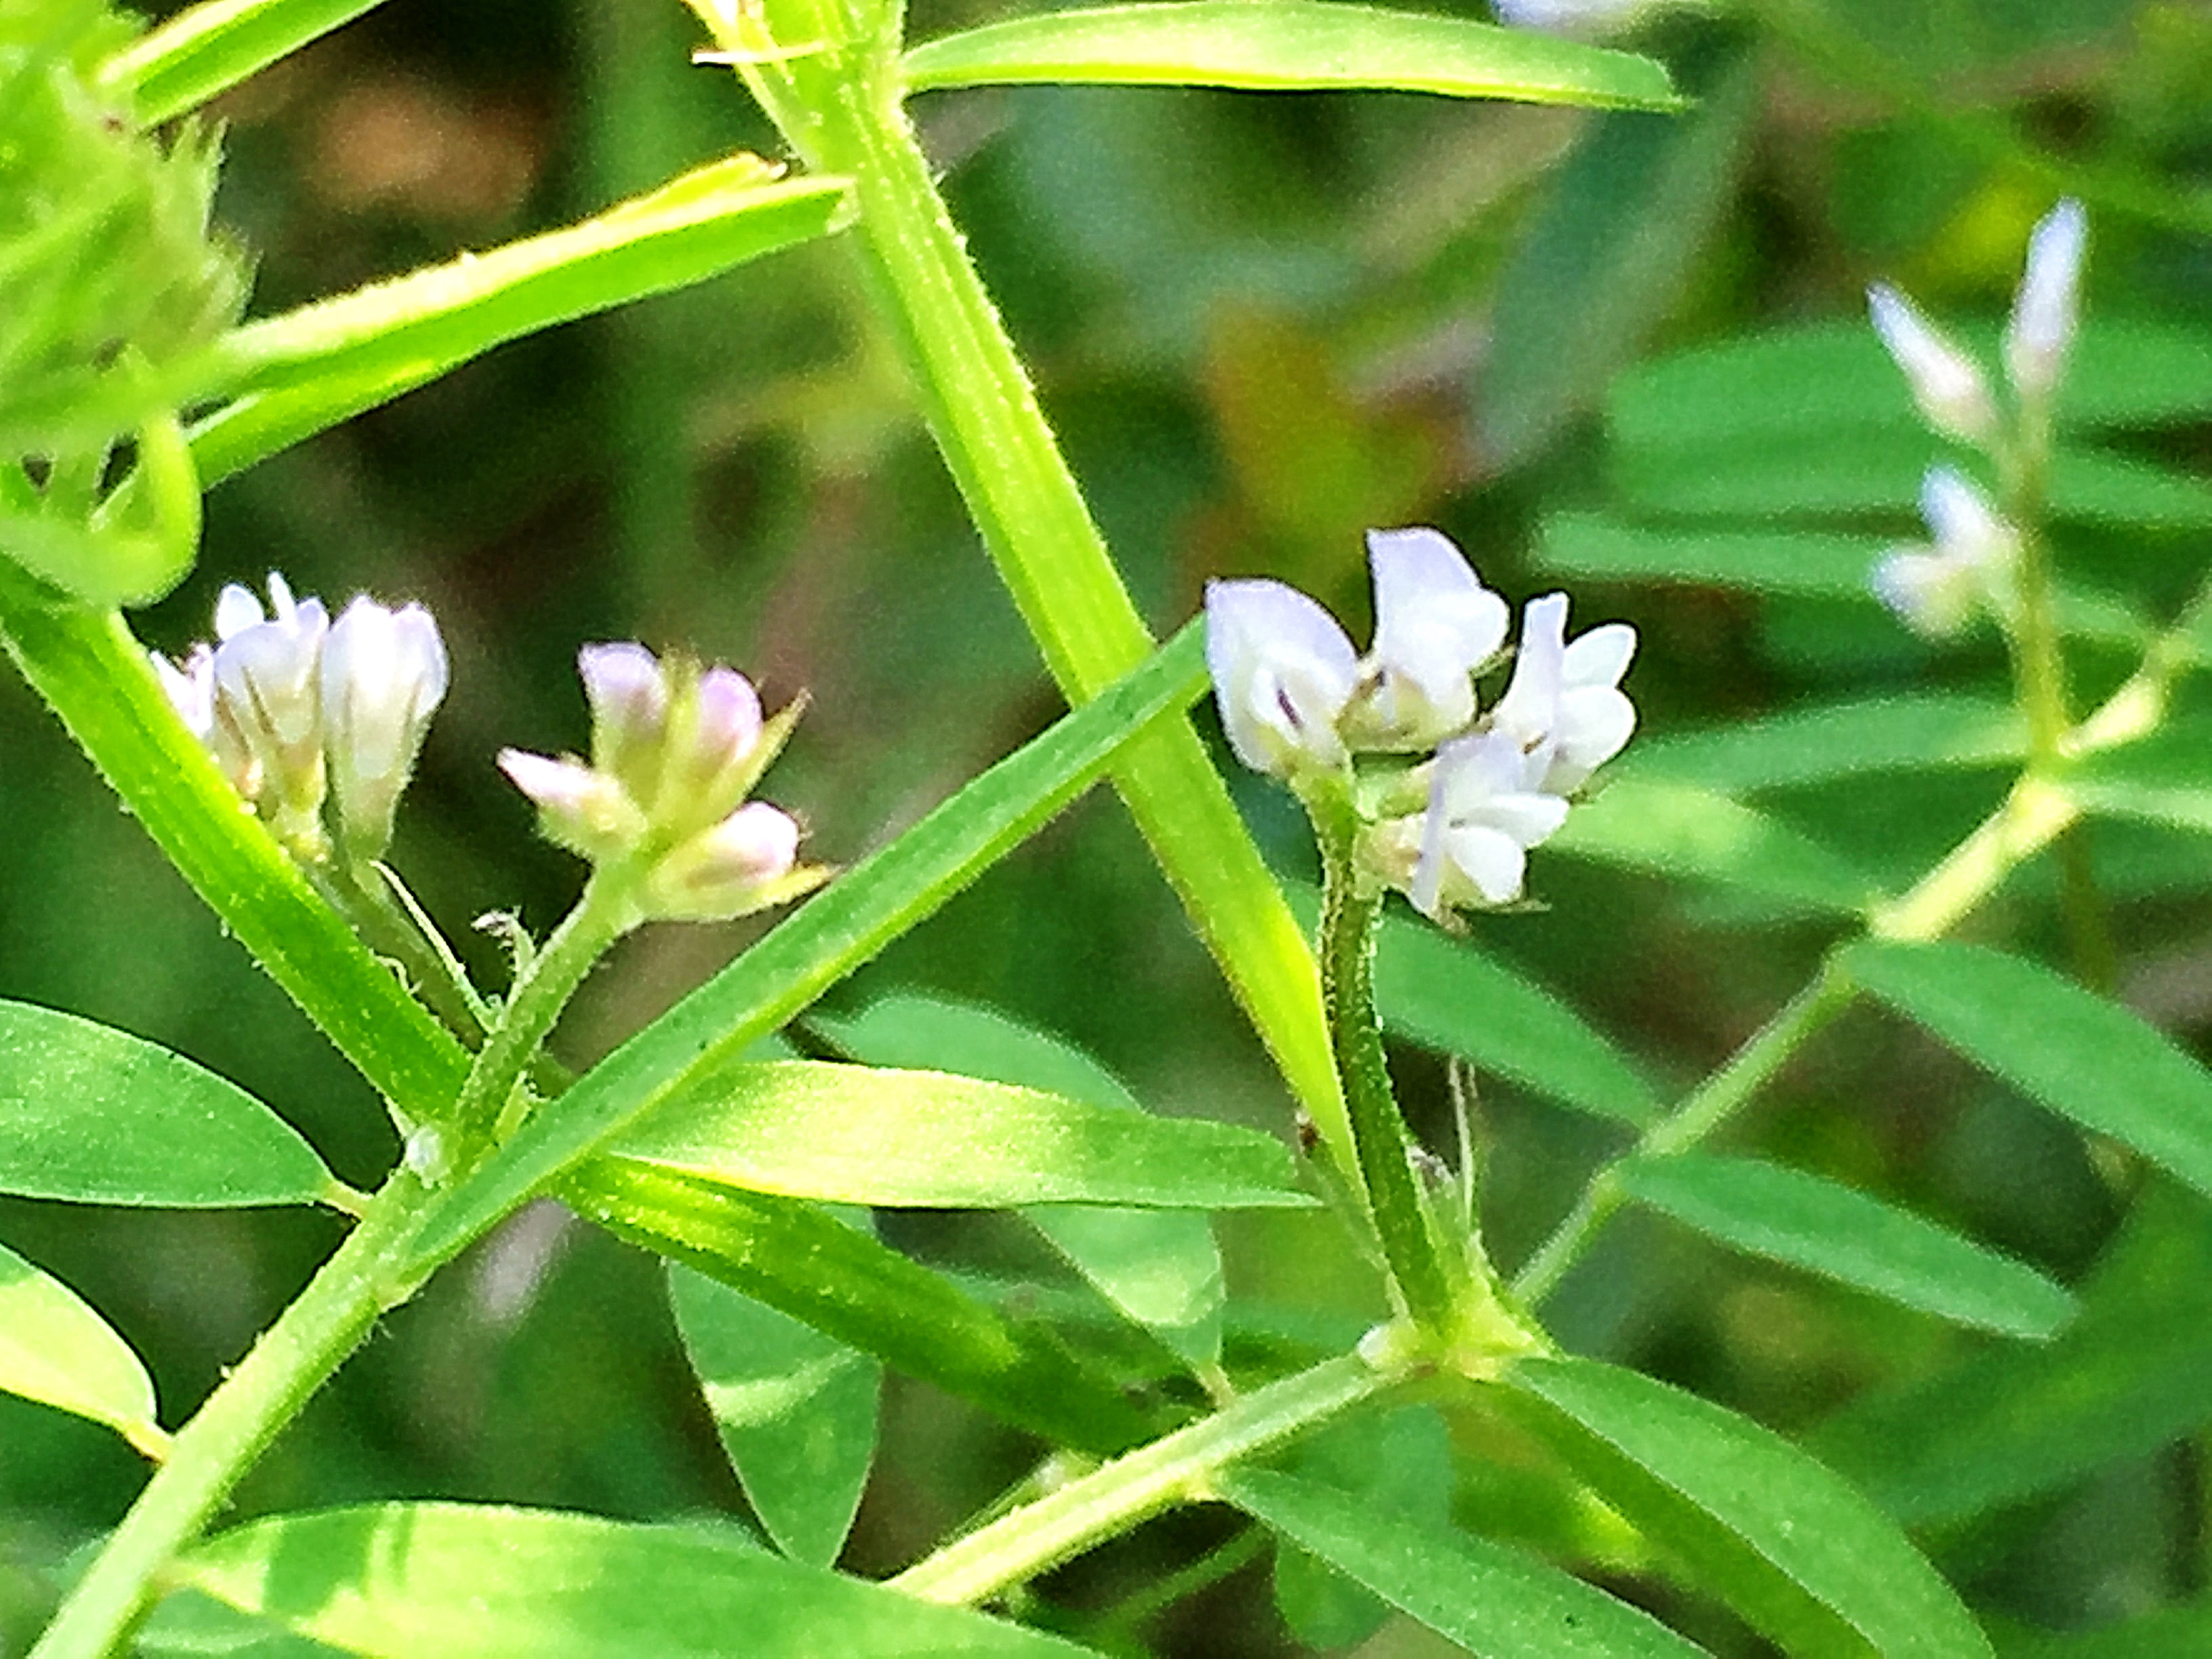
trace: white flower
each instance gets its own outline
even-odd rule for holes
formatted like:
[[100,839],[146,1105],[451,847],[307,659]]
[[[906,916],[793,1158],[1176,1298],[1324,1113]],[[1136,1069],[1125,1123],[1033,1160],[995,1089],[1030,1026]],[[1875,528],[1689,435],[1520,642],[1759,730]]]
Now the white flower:
[[[1433,919],[1458,906],[1506,904],[1521,896],[1528,851],[1557,831],[1568,815],[1569,802],[1541,787],[1541,769],[1549,763],[1543,754],[1530,755],[1510,733],[1495,729],[1458,738],[1439,749],[1431,775],[1428,809],[1420,817],[1378,824],[1377,851],[1388,873],[1405,886],[1415,908]],[[1415,854],[1408,878],[1399,879],[1407,852]]]
[[155,652],[148,654],[166,693],[185,725],[213,756],[222,771],[242,799],[251,803],[258,793],[261,781],[260,767],[235,726],[220,708],[216,690],[213,648],[205,642],[196,643],[179,664]]
[[1238,758],[1255,769],[1285,778],[1341,768],[1352,750],[1419,751],[1465,728],[1477,712],[1472,678],[1502,647],[1510,615],[1503,599],[1488,590],[1449,539],[1432,529],[1370,531],[1368,540],[1377,623],[1373,649],[1361,659],[1334,618],[1312,599],[1276,580],[1212,581],[1206,590],[1207,657],[1225,732]]
[[575,760],[556,758],[509,748],[500,750],[496,762],[502,771],[541,811],[540,830],[548,838],[594,860],[620,855],[641,841],[649,827],[645,816],[617,779]]
[[1622,31],[1640,21],[1644,15],[1662,9],[1667,0],[1496,0],[1495,11],[1500,22],[1511,27],[1582,39],[1592,39]]
[[1468,726],[1477,710],[1472,676],[1500,651],[1510,623],[1510,610],[1502,598],[1486,588],[1451,540],[1431,528],[1370,531],[1367,538],[1377,617],[1373,647],[1365,663],[1363,692],[1351,710],[1357,746],[1397,750],[1422,750]]
[[328,625],[326,614],[319,599],[295,603],[281,574],[269,577],[270,607],[266,613],[256,595],[239,585],[226,586],[219,597],[215,616],[217,641],[211,656],[217,718],[229,720],[261,775],[258,799],[281,839],[307,848],[321,842],[317,817],[324,793],[323,738],[319,678],[320,655]]
[[1871,324],[1905,378],[1917,404],[1928,422],[1941,434],[1972,445],[1985,446],[1997,434],[1998,417],[1994,400],[1979,366],[1923,316],[1906,297],[1889,285],[1877,283],[1868,290]]
[[726,921],[793,896],[786,888],[796,868],[800,828],[788,814],[764,802],[746,802],[722,821],[679,846],[655,864],[646,886],[644,908],[662,920]]
[[1957,634],[1983,604],[2001,597],[2018,548],[2018,536],[1974,486],[1954,468],[1931,467],[1923,480],[1920,508],[1935,542],[1932,549],[1911,547],[1895,549],[1877,562],[1869,579],[1876,596],[1916,632],[1935,638]]
[[1206,589],[1206,658],[1224,731],[1238,759],[1255,770],[1287,779],[1311,769],[1333,769],[1345,764],[1347,751],[1335,727],[1358,681],[1356,653],[1340,625],[1316,600],[1281,582],[1261,579],[1210,581]]
[[397,800],[412,773],[429,720],[448,689],[448,663],[434,621],[421,604],[410,604],[396,611],[358,596],[331,628],[321,654],[321,693],[326,754],[340,836],[351,857],[378,858],[389,843]]
[[636,641],[586,645],[579,653],[578,667],[592,717],[592,764],[626,782],[638,795],[649,798],[656,788],[659,748],[665,728],[669,700],[666,677],[655,655]]
[[1605,623],[1568,643],[1564,637],[1569,602],[1565,593],[1553,593],[1532,601],[1525,608],[1521,646],[1511,681],[1491,716],[1491,728],[1509,737],[1530,760],[1529,782],[1543,793],[1566,796],[1582,786],[1601,764],[1620,753],[1636,729],[1636,709],[1619,687],[1637,647],[1636,629],[1626,623]]
[[2079,287],[2087,230],[2085,210],[2078,200],[2064,198],[2035,227],[2004,340],[2004,355],[2011,383],[2024,402],[2045,401],[2055,388],[2077,327]]

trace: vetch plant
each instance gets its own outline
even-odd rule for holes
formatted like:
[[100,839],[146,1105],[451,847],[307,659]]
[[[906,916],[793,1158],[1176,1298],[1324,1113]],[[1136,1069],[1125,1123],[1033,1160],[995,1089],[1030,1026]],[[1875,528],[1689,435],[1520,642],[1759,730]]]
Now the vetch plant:
[[[1883,374],[1873,425],[1917,459],[1851,522],[1908,509],[1914,480],[1930,542],[1885,550],[1869,537],[1714,530],[1696,494],[1791,487],[1786,400],[1743,396],[1706,362],[1607,409],[1657,527],[1589,511],[1554,514],[1528,582],[1509,535],[1480,556],[1514,607],[1440,530],[1370,530],[1375,628],[1364,649],[1316,599],[1273,576],[1221,579],[1161,644],[1133,599],[941,191],[908,101],[959,87],[1036,82],[1387,90],[1675,112],[1666,72],[1645,58],[1451,18],[1299,0],[1194,1],[1034,14],[915,45],[880,0],[693,0],[715,64],[774,124],[788,161],[731,156],[562,228],[280,313],[237,323],[242,264],[205,215],[216,155],[195,112],[366,6],[223,0],[148,32],[74,0],[0,0],[0,624],[12,660],[226,932],[361,1074],[380,1164],[357,1191],[279,1110],[200,1065],[119,1030],[27,1001],[0,1002],[0,1195],[59,1204],[321,1207],[344,1235],[244,1354],[198,1355],[198,1400],[156,1401],[152,1374],[64,1276],[0,1249],[0,1388],[112,1430],[153,1467],[95,1538],[25,1527],[40,1659],[272,1646],[411,1659],[423,1653],[1139,1651],[1168,1608],[1273,1548],[1284,1616],[1310,1646],[1343,1649],[1394,1608],[1474,1653],[1986,1656],[1986,1559],[2060,1480],[2195,1433],[2202,1392],[2177,1282],[2212,1277],[2212,1085],[2203,1066],[2107,993],[2112,918],[2075,831],[2092,812],[2203,817],[2175,687],[2206,659],[2200,613],[2107,633],[2070,674],[2057,570],[2082,400],[2130,405],[2081,298],[2087,213],[2063,202],[2029,236],[2002,379],[1901,293],[1869,297],[1876,336],[1905,375]],[[1068,708],[894,832],[840,820],[822,769],[765,784],[805,700],[771,711],[738,670],[628,639],[577,651],[589,735],[580,753],[477,744],[440,787],[478,791],[520,830],[517,789],[581,890],[542,937],[496,918],[507,963],[483,983],[392,866],[432,719],[482,730],[428,608],[224,586],[210,640],[150,653],[118,606],[152,600],[198,553],[200,491],[492,349],[817,239],[838,238],[982,544]],[[568,1222],[650,1253],[667,1291],[656,1374],[688,1379],[679,1413],[624,1413],[662,1462],[696,1455],[711,1421],[746,1507],[570,1502],[549,1470],[523,1507],[341,1494],[433,1485],[399,1464],[243,1485],[380,1328],[410,1340],[395,1315],[528,1203],[565,1206]],[[912,990],[839,999],[873,964],[1101,781],[1125,806],[1280,1079],[1264,1123],[1215,1121],[1208,1105],[1261,1092],[1191,1079],[1182,1111],[1157,1114],[1110,1068],[1050,1033]],[[1946,638],[1985,614],[2005,636],[2008,697],[1964,710],[1937,695],[1838,703],[1687,738],[1666,728],[1698,635],[1618,622],[1599,579],[1735,585],[1857,605],[1879,596],[1917,633]],[[1873,1003],[2059,1120],[2122,1242],[2093,1270],[2038,1267],[1905,1206],[1990,1214],[1918,1167],[1869,1173],[1880,1137],[1784,1073],[1825,1032],[1902,1091],[1911,1067],[1901,1032],[1836,1025]],[[1658,876],[1668,928],[1808,975],[1708,1070],[1693,1033],[1634,1060],[1515,953],[1583,964],[1575,1000],[1683,1000],[1699,975],[1639,960],[1652,892],[1602,886]],[[1832,842],[1817,788],[1969,761],[2008,777],[1967,806],[1936,803],[1878,871]],[[1209,690],[1229,752],[1310,821],[1322,878],[1310,945],[1190,712]],[[631,984],[641,927],[752,918],[733,957],[672,1005]],[[1665,1278],[1647,1231],[1632,1261],[1594,1258],[1632,1206],[1762,1266],[1724,1295]],[[1895,1390],[1810,1429],[1790,1410],[1740,1410],[1748,1374],[1846,1353],[1839,1398],[1871,1376]],[[2002,946],[2008,914],[2039,914],[2031,865],[2057,850],[2073,978]],[[878,1212],[997,1212],[1020,1245],[950,1264]],[[1726,1365],[1687,1363],[1638,1328],[1686,1305],[1755,1337]],[[971,1413],[998,1426],[990,1456],[954,1468],[906,1419]],[[554,1051],[578,991],[594,975],[625,993],[593,1011],[599,1058],[572,1069]],[[535,1220],[490,1245],[551,1304],[565,1295]],[[1420,1075],[1384,1037],[1446,1049],[1449,1133],[1431,1133]],[[1882,365],[1863,325],[1837,331],[1846,372],[1758,381],[1827,394]],[[927,1523],[872,1521],[852,1545],[864,1492],[929,1491]],[[1300,1291],[1285,1310],[1254,1293],[1271,1227]],[[1506,8],[1509,18],[1597,27],[1645,7]],[[1225,1508],[1234,1531],[1141,1532],[1177,1508]],[[880,1410],[887,1373],[928,1384],[927,1413]],[[1668,192],[1715,172],[1719,143],[1657,173]],[[1088,1572],[1138,1581],[1103,1607],[1085,1604]],[[814,696],[849,719],[852,687],[809,672]],[[1555,1133],[1546,1102],[1600,1121]],[[1928,466],[1929,432],[1972,453]],[[976,1470],[1029,1460],[993,1495]]]

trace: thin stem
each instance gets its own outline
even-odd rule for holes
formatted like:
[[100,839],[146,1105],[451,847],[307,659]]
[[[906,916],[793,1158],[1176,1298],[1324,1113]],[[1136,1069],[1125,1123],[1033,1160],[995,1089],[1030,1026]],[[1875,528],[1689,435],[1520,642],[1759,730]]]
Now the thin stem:
[[1352,1406],[1373,1398],[1407,1380],[1410,1367],[1376,1367],[1358,1356],[1344,1356],[1249,1394],[1214,1415],[1109,1462],[1091,1474],[943,1548],[889,1582],[891,1587],[935,1603],[972,1604],[989,1600],[1171,1506],[1210,1498],[1215,1481],[1230,1466],[1319,1425]]
[[[1012,342],[954,225],[901,103],[897,6],[873,0],[690,0],[788,140],[815,167],[850,179],[857,253],[877,308],[911,371],[923,415],[995,565],[1061,690],[1073,704],[1088,700],[1149,653],[1152,640],[1121,580]],[[1349,1124],[1328,1048],[1316,966],[1285,902],[1188,720],[1174,720],[1127,746],[1114,765],[1114,783],[1193,923],[1341,1170],[1355,1170]]]
[[1372,971],[1382,896],[1358,880],[1354,849],[1358,822],[1346,802],[1311,802],[1323,852],[1324,888],[1319,945],[1324,1009],[1340,1085],[1346,1102],[1362,1186],[1396,1293],[1416,1324],[1434,1333],[1444,1331],[1456,1300],[1410,1159],[1414,1145],[1394,1094],[1374,1000]]
[[1264,1527],[1253,1525],[1243,1528],[1205,1555],[1126,1597],[1092,1624],[1085,1639],[1092,1647],[1101,1647],[1115,1638],[1130,1637],[1143,1626],[1177,1603],[1228,1578],[1264,1556],[1272,1546],[1271,1535]]
[[97,1659],[118,1650],[149,1603],[155,1582],[170,1560],[205,1527],[243,1475],[314,1392],[365,1338],[376,1318],[416,1288],[404,1273],[408,1245],[422,1210],[424,1190],[403,1172],[380,1192],[358,1226],[176,1437],[163,1462],[33,1650],[32,1659]]
[[[1832,967],[1826,969],[1667,1117],[1652,1126],[1639,1139],[1631,1155],[1667,1155],[1686,1151],[1711,1134],[1741,1110],[1805,1042],[1849,1005],[1853,992]],[[1590,1181],[1573,1210],[1516,1277],[1512,1290],[1525,1303],[1533,1306],[1547,1297],[1624,1201],[1612,1164]]]

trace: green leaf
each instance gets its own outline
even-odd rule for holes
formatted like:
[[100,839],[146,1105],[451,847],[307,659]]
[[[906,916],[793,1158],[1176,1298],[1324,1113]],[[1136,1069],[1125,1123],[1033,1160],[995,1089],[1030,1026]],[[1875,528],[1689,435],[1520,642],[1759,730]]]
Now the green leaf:
[[561,1193],[571,1207],[621,1237],[657,1251],[810,1326],[1048,1440],[1098,1453],[1118,1452],[1159,1431],[1111,1378],[1095,1374],[1075,1359],[1042,1324],[1011,1318],[971,1297],[948,1280],[807,1203],[706,1183],[647,1165],[602,1158],[576,1170]]
[[1474,410],[1486,459],[1510,467],[1537,453],[1564,421],[1597,401],[1613,376],[1673,308],[1698,251],[1721,219],[1744,158],[1759,105],[1763,77],[1757,52],[1709,34],[1685,75],[1699,105],[1680,118],[1615,114],[1602,118],[1553,178],[1540,209],[1500,279],[1490,325],[1490,347],[1474,383]]
[[1954,943],[1903,945],[1865,941],[1848,947],[1838,959],[1842,969],[1864,989],[1996,1077],[2083,1127],[2119,1140],[2203,1192],[2212,1193],[2212,1074],[2130,1011],[2077,987],[2039,965],[1983,947]]
[[1256,1518],[1328,1562],[1420,1622],[1485,1659],[1656,1659],[1705,1653],[1638,1610],[1518,1551],[1455,1532],[1411,1522],[1322,1484],[1256,1469],[1236,1474],[1224,1484],[1224,1496]]
[[2146,739],[2086,757],[2067,779],[2067,793],[2092,815],[2142,820],[2212,834],[2212,720],[2186,718],[2166,723]]
[[[1470,1061],[1565,1105],[1639,1126],[1650,1121],[1661,1104],[1650,1085],[1629,1058],[1549,991],[1466,943],[1453,939],[1432,926],[1386,913],[1378,929],[1375,971],[1376,1003],[1383,1024],[1392,1034]],[[1286,893],[1303,925],[1311,927],[1319,917],[1319,893],[1308,884],[1287,884]]]
[[100,68],[99,77],[103,85],[131,93],[137,118],[146,128],[163,125],[197,107],[265,67],[374,7],[380,0],[204,0],[113,55]]
[[1700,880],[1814,913],[1856,914],[1876,896],[1872,880],[1817,842],[1747,806],[1702,789],[1621,779],[1601,787],[1596,797],[1574,811],[1545,850],[1656,874]]
[[725,1528],[628,1523],[574,1513],[456,1504],[397,1502],[270,1517],[226,1533],[188,1555],[174,1569],[181,1583],[362,1659],[418,1659],[431,1653],[484,1659],[631,1659],[635,1655],[706,1656],[742,1651],[750,1659],[818,1659],[822,1654],[1043,1656],[1080,1652],[1053,1638],[765,1553]]
[[1594,580],[1658,580],[1776,592],[1872,600],[1869,574],[1891,543],[1875,538],[1774,530],[1653,527],[1597,514],[1552,514],[1543,524],[1533,557],[1547,573]]
[[155,1420],[156,1407],[152,1382],[135,1352],[100,1316],[70,1289],[5,1247],[0,1245],[0,1389],[101,1423],[142,1446],[162,1439]]
[[1614,764],[1616,779],[1684,783],[1730,795],[1880,773],[1976,768],[2016,762],[2026,753],[2026,722],[2012,706],[1972,696],[1930,693],[1885,696],[1802,708],[1777,715],[1689,733],[1641,738]]
[[309,1145],[283,1119],[233,1084],[156,1045],[78,1017],[22,1003],[0,1002],[0,1192],[83,1202],[191,1207],[314,1203],[331,1193],[336,1182]]
[[2007,1641],[2002,1648],[2002,1659],[2194,1659],[2212,1650],[2212,1601],[2201,1597],[2191,1604],[2166,1607],[2085,1632]]
[[683,1171],[708,1182],[796,1197],[891,1207],[997,1208],[1037,1203],[1101,1203],[1193,1208],[1306,1205],[1288,1149],[1259,1133],[1203,1120],[1170,1120],[944,1073],[806,1061],[741,1062],[692,1077],[610,1144],[611,1154]]
[[1633,1158],[1618,1167],[1615,1177],[1630,1197],[1729,1246],[1812,1271],[1959,1323],[2023,1337],[2048,1338],[2075,1315],[2078,1304],[2068,1291],[2031,1268],[1917,1216],[1820,1177],[1753,1159],[1687,1153]]
[[1625,1517],[1690,1565],[1705,1583],[1796,1659],[1875,1653],[1887,1659],[1988,1655],[1987,1643],[1949,1587],[1869,1501],[1805,1454],[1750,1420],[1636,1372],[1583,1359],[1545,1358],[1518,1361],[1503,1380],[1510,1395],[1535,1406],[1528,1420]]
[[1139,669],[968,785],[892,843],[840,878],[737,960],[625,1043],[536,1115],[467,1181],[456,1187],[428,1223],[417,1259],[424,1266],[443,1260],[538,1188],[647,1113],[660,1099],[740,1054],[973,881],[1094,781],[1124,745],[1164,717],[1176,718],[1204,686],[1202,632],[1193,624]]
[[[1127,1316],[1154,1332],[1188,1364],[1211,1366],[1218,1357],[1224,1287],[1219,1249],[1208,1217],[1170,1212],[1052,1205],[1027,1209],[1023,1215]],[[853,1019],[812,1022],[848,1054],[874,1065],[927,1067],[1042,1091],[1106,1109],[1142,1110],[1126,1086],[1092,1056],[1068,1043],[983,1007],[914,995],[881,998]]]
[[1812,1447],[1905,1525],[1947,1523],[2063,1487],[2100,1468],[2149,1454],[2212,1419],[2204,1378],[2212,1373],[2212,1212],[2202,1200],[2160,1180],[2137,1202],[2115,1242],[2081,1287],[2081,1316],[2047,1346],[1990,1347],[1944,1370],[1864,1397],[1816,1432]]
[[1377,88],[1550,103],[1673,109],[1680,104],[1664,68],[1647,58],[1449,17],[1303,0],[1180,0],[1176,3],[1054,11],[1015,19],[931,41],[907,53],[904,76],[909,90],[994,83],[1076,82],[1204,86],[1267,90]]
[[684,1346],[721,1440],[755,1512],[781,1552],[797,1560],[826,1568],[840,1555],[867,1480],[876,1445],[882,1366],[847,1345],[711,1279],[672,1262],[668,1271],[670,1293]]

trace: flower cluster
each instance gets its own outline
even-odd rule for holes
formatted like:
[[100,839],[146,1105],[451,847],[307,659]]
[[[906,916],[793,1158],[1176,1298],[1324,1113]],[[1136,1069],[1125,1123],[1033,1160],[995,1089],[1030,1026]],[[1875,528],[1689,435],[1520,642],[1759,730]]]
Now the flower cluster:
[[752,683],[732,669],[658,659],[641,644],[588,645],[579,654],[579,668],[593,721],[590,761],[503,750],[498,763],[511,781],[539,807],[542,833],[599,866],[633,865],[639,875],[638,907],[641,916],[671,920],[723,920],[781,903],[821,884],[830,872],[796,861],[801,828],[787,813],[746,797],[781,747],[801,709],[796,703],[767,720]]
[[[1219,711],[1232,749],[1249,767],[1285,780],[1310,803],[1328,796],[1351,804],[1361,821],[1357,855],[1369,873],[1404,890],[1424,914],[1511,902],[1522,894],[1527,852],[1561,827],[1573,794],[1629,740],[1635,709],[1618,687],[1636,647],[1633,628],[1614,623],[1566,640],[1567,597],[1551,593],[1527,605],[1513,672],[1504,695],[1483,714],[1474,681],[1503,655],[1511,613],[1445,536],[1428,528],[1370,532],[1376,623],[1371,650],[1361,656],[1332,616],[1308,596],[1272,580],[1215,580],[1206,588],[1207,654]],[[1431,757],[1381,768],[1378,781],[1360,778],[1358,755]]]
[[[393,611],[365,597],[356,597],[333,623],[319,599],[295,599],[283,578],[270,574],[268,605],[240,585],[225,586],[215,608],[216,643],[196,643],[179,662],[153,653],[152,662],[174,707],[234,787],[295,855],[314,861],[329,856],[333,841],[349,860],[379,858],[390,842],[398,799],[412,774],[427,726],[447,689],[448,663],[434,619],[418,603]],[[327,802],[331,829],[323,827]]]
[[[1922,416],[1938,434],[1984,453],[2004,469],[2018,465],[2021,452],[2039,446],[2078,325],[2080,279],[2087,241],[2087,217],[2078,200],[2062,200],[2034,228],[2003,340],[2002,356],[2016,419],[2008,423],[1982,365],[1928,319],[1899,290],[1882,283],[1869,289],[1869,314],[1876,332],[1904,374]],[[1876,594],[1914,630],[1936,637],[1956,633],[1984,605],[2004,611],[2020,537],[1968,480],[1950,467],[1931,468],[1923,483],[1922,506],[1935,545],[1893,550],[1876,567],[1871,578]]]

